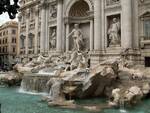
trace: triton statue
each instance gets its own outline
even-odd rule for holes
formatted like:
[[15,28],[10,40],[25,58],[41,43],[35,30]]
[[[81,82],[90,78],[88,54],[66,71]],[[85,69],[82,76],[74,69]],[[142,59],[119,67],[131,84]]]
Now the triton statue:
[[11,4],[10,0],[0,0],[0,15],[3,13],[8,12],[9,17],[10,19],[14,19],[16,17],[17,11],[19,8],[18,1],[20,0],[13,0],[13,4]]

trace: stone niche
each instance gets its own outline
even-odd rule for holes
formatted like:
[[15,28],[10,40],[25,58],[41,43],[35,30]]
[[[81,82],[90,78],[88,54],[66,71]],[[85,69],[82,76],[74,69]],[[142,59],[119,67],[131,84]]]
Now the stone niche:
[[[90,26],[89,13],[88,13],[90,10],[90,8],[88,4],[83,0],[79,0],[75,2],[72,6],[69,11],[68,17],[69,21],[69,32],[71,32],[74,28],[74,24],[79,24],[79,28],[81,31],[83,36],[82,40],[83,38],[83,42],[82,46],[83,44],[82,50],[88,50],[89,48],[90,30]],[[74,46],[73,38],[70,37],[69,40],[69,50],[72,50]]]
[[107,16],[107,47],[120,47],[121,45],[121,18],[120,14],[116,14],[116,15]]
[[49,50],[55,50],[56,48],[56,42],[57,32],[56,34],[57,30],[56,26],[52,26],[54,27],[50,27],[49,30]]

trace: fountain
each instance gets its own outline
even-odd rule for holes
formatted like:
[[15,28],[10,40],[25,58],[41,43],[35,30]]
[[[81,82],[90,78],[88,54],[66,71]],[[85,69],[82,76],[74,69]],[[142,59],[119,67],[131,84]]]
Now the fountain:
[[[109,104],[112,107],[120,107],[121,112],[126,112],[124,108],[127,103],[133,102],[133,98],[135,99],[134,102],[141,99],[143,96],[143,92],[147,94],[150,90],[149,84],[145,84],[141,89],[142,83],[149,83],[149,81],[136,82],[133,80],[127,80],[130,78],[134,79],[140,77],[140,81],[144,79],[141,75],[145,75],[137,69],[137,70],[133,68],[131,63],[123,57],[113,59],[109,59],[102,62],[92,68],[88,68],[88,57],[87,52],[81,51],[80,48],[74,48],[74,51],[72,51],[70,59],[64,59],[67,57],[57,57],[51,56],[45,57],[41,55],[36,59],[22,66],[21,69],[18,65],[18,72],[22,72],[24,74],[23,79],[21,85],[21,89],[24,91],[37,93],[41,92],[45,92],[47,93],[46,97],[44,96],[43,100],[47,101],[49,106],[56,106],[73,108],[76,107],[72,99],[78,98],[82,99],[83,98],[102,97],[103,96],[110,97],[111,91],[113,99]],[[121,102],[118,100],[126,98]]]

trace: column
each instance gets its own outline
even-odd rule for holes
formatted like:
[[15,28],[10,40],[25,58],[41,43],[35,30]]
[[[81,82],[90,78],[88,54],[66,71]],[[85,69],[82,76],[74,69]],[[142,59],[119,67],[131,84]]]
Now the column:
[[101,45],[102,47],[101,42],[102,44],[101,35],[101,0],[95,0],[94,3],[94,49],[96,50],[100,50],[102,49]]
[[38,29],[39,25],[39,10],[38,5],[35,10],[35,17],[36,15],[35,20],[35,31],[34,44],[34,54],[37,54],[38,52],[38,37],[39,27]]
[[58,3],[57,9],[57,41],[55,42],[57,42],[56,46],[56,50],[59,52],[61,52],[62,48],[62,38],[63,34],[62,36],[63,29],[62,31],[63,25],[63,1],[62,0],[58,0],[58,1],[57,5]]
[[45,45],[46,31],[46,11],[45,7],[46,9],[45,4],[44,2],[41,6],[41,30],[40,43],[40,52],[43,53],[45,52]]
[[48,53],[49,49],[49,41],[48,37],[49,39],[48,30],[48,22],[49,18],[48,13],[49,15],[49,9],[47,7],[46,5],[46,7],[45,14],[46,12],[45,19],[45,42],[44,40],[45,44],[44,42],[45,46],[45,52]]
[[122,23],[121,21],[122,25],[121,23],[122,27],[122,39],[121,40],[123,49],[124,48],[132,48],[132,0],[121,0],[122,4],[121,2],[122,6]]
[[27,56],[28,52],[28,46],[29,32],[29,20],[30,22],[29,17],[30,15],[29,8],[26,13],[26,32],[25,45],[25,53]]
[[20,44],[20,39],[21,27],[21,21],[22,17],[20,12],[18,15],[18,33],[17,44],[16,48],[17,46],[17,56],[19,56],[20,52],[20,47],[21,49]]
[[94,48],[92,47],[94,47],[93,43],[94,45],[94,24],[93,20],[94,19],[90,20],[90,50],[91,52]]
[[[67,38],[66,39],[66,52],[70,51],[69,50],[69,38]],[[67,36],[69,33],[69,23],[67,23],[66,26],[66,37],[67,37]]]
[[101,24],[102,22],[101,26],[101,30],[102,42],[102,49],[104,52],[107,47],[107,40],[106,42],[107,39],[105,37],[105,23],[106,25],[105,20],[105,1],[107,0],[101,0],[101,7],[102,5],[101,10],[101,19],[102,17]]
[[139,19],[138,6],[138,1],[136,0],[132,0],[133,6],[133,20],[132,18],[133,24],[133,41],[134,39],[132,46],[133,44],[133,47],[138,49],[139,47],[139,42],[140,44],[139,39]]

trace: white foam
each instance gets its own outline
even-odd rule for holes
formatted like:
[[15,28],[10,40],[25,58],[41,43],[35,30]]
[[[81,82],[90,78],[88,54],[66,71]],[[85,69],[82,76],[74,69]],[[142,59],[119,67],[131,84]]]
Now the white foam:
[[28,94],[33,95],[40,95],[47,96],[49,94],[47,93],[41,92],[39,93],[26,91],[21,88],[20,87],[17,91],[20,93]]
[[120,113],[126,113],[128,112],[124,109],[120,109]]

